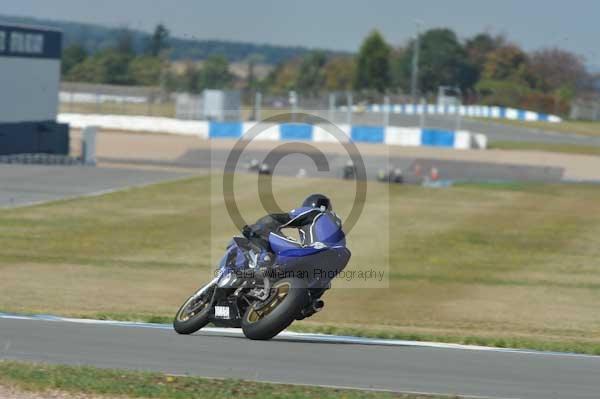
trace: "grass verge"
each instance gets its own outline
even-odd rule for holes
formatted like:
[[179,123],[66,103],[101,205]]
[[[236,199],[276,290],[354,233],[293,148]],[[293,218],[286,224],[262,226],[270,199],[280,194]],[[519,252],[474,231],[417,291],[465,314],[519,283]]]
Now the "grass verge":
[[293,325],[290,330],[300,332],[317,333],[374,338],[419,341],[451,343],[502,348],[525,349],[529,349],[542,351],[565,352],[600,355],[600,345],[595,343],[579,342],[555,342],[529,338],[507,337],[495,337],[460,335],[445,335],[405,332],[392,329],[373,329],[354,327],[345,327],[305,323]]
[[234,397],[267,399],[272,398],[345,398],[349,399],[370,398],[432,399],[441,397],[339,389],[291,385],[261,383],[230,379],[210,379],[206,378],[173,376],[160,373],[139,372],[82,367],[64,366],[5,361],[0,361],[0,385],[15,387],[22,390],[35,392],[53,390],[76,394],[109,395],[142,398],[183,399],[203,398],[226,399]]
[[570,144],[558,144],[538,142],[503,141],[492,141],[489,146],[490,149],[512,150],[528,150],[559,153],[586,155],[600,155],[600,147]]
[[[441,190],[370,183],[364,212],[347,239],[353,255],[347,270],[377,270],[385,272],[385,282],[347,281],[339,277],[324,298],[327,308],[307,321],[293,325],[298,329],[355,335],[441,341],[598,354],[600,321],[597,305],[600,300],[600,187],[593,185],[496,184],[459,186]],[[225,210],[219,176],[202,177],[119,192],[99,197],[70,200],[26,208],[0,210],[0,309],[8,312],[113,318],[168,322],[183,301],[210,277],[230,237],[236,233]],[[315,191],[332,195],[337,213],[348,216],[356,186],[351,182],[311,179],[274,179],[274,194],[282,209],[293,209],[300,199]],[[239,207],[248,220],[257,220],[264,212],[255,192],[255,177],[243,175],[236,178]]]
[[560,123],[553,123],[533,121],[522,121],[502,119],[473,118],[476,120],[483,122],[491,122],[510,126],[521,127],[539,130],[570,134],[574,134],[590,136],[600,136],[600,122],[588,121],[564,121]]

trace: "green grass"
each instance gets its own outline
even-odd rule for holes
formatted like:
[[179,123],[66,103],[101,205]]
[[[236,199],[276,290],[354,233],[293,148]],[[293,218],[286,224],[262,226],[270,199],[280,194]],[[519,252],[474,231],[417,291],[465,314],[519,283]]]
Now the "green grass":
[[[347,239],[353,254],[349,270],[373,268],[386,272],[385,283],[369,285],[336,279],[333,289],[325,295],[326,309],[308,320],[292,325],[297,330],[393,338],[441,341],[600,354],[600,315],[596,307],[600,300],[600,186],[588,185],[501,184],[460,185],[442,190],[370,183],[364,214]],[[206,176],[89,198],[85,198],[25,208],[0,210],[0,310],[19,313],[47,313],[83,317],[169,322],[187,296],[208,279],[229,238],[236,232],[224,211],[220,176]],[[280,207],[292,209],[306,194],[320,190],[331,195],[340,215],[348,216],[354,191],[352,182],[305,179],[274,179],[274,192]],[[242,176],[235,180],[239,206],[247,220],[254,220],[265,212],[256,199],[255,176]]]
[[277,384],[261,383],[230,379],[212,379],[193,377],[174,376],[157,373],[102,369],[87,367],[60,366],[4,361],[0,361],[0,385],[15,387],[21,390],[38,392],[52,390],[74,394],[115,395],[127,397],[143,398],[186,399],[200,398],[227,399],[234,397],[267,399],[280,398],[300,399],[305,398],[345,398],[349,399],[368,398],[400,398],[404,399],[435,398],[431,396],[394,394],[383,392],[375,392]]
[[503,337],[495,337],[464,335],[447,335],[414,333],[398,331],[391,329],[372,329],[364,328],[342,327],[330,325],[301,325],[297,326],[292,326],[291,330],[299,332],[315,333],[385,339],[404,340],[428,342],[438,342],[495,347],[500,348],[527,349],[544,351],[578,353],[600,355],[600,344],[595,344],[587,342],[564,342],[546,341],[534,338]]
[[[59,106],[59,112],[64,113],[98,114],[117,115],[136,115],[160,117],[176,118],[176,104],[173,102],[169,102],[157,104],[148,104],[126,103],[106,102],[97,104],[91,103],[61,102]],[[275,108],[263,107],[261,110],[261,118],[267,118],[284,113],[289,112],[289,108]],[[249,120],[253,113],[252,107],[242,107],[240,111],[241,120]]]
[[568,134],[574,134],[590,136],[600,136],[600,122],[588,121],[564,121],[560,123],[553,123],[533,121],[522,121],[502,119],[474,118],[475,119],[484,122],[492,122],[511,126],[522,127],[539,130],[543,130]]
[[174,118],[176,113],[174,102],[163,103],[159,104],[147,104],[125,103],[108,102],[96,104],[94,103],[77,103],[61,102],[59,108],[59,112],[64,113],[102,114],[123,115],[142,115]]
[[494,141],[489,144],[489,149],[514,150],[538,151],[571,154],[592,155],[596,156],[600,154],[600,146],[590,146],[571,144],[560,144],[537,142],[504,141]]

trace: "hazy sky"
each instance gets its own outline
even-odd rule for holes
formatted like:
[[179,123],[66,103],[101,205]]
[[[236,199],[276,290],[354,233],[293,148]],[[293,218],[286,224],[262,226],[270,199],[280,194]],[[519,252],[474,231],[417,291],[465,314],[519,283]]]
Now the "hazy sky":
[[483,30],[505,34],[512,40],[529,49],[551,46],[558,46],[570,49],[585,57],[588,63],[600,69],[600,1],[594,0],[450,0],[303,0],[294,2],[282,0],[214,0],[210,1],[194,0],[1,0],[0,13],[104,24],[115,26],[128,25],[133,28],[149,30],[158,22],[164,22],[176,36],[200,38],[215,38],[355,51],[363,37],[373,28],[379,28],[391,44],[401,44],[414,34],[414,19],[421,19],[427,27],[450,27],[464,37]]

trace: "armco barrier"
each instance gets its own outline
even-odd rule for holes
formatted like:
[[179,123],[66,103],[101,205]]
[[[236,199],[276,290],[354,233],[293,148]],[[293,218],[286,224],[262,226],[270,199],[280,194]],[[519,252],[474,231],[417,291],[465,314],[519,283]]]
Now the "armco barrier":
[[454,148],[455,142],[455,132],[451,131],[428,129],[423,129],[421,132],[421,145],[425,146],[444,147]]
[[383,127],[371,126],[352,126],[350,136],[352,140],[356,142],[377,143],[385,143],[385,130]]
[[[485,136],[476,138],[482,135],[474,135],[466,131],[453,131],[430,129],[371,126],[352,126],[342,125],[337,127],[353,142],[410,146],[444,147],[458,149],[485,148]],[[253,140],[289,141],[330,142],[338,140],[320,126],[315,126],[299,123],[287,123],[278,125],[271,125]],[[224,138],[239,138],[253,127],[253,123],[237,123],[237,128],[235,123],[229,122],[209,122],[209,138],[213,139]]]
[[209,122],[209,132],[208,134],[209,138],[236,138],[241,137],[242,133],[243,127],[242,123],[232,122]]
[[[278,141],[288,140],[316,142],[332,142],[348,140],[365,143],[378,143],[402,146],[423,146],[442,147],[460,149],[485,148],[487,141],[486,136],[465,131],[452,131],[403,127],[360,126],[338,125],[337,128],[343,133],[343,137],[335,137],[322,126],[315,126],[299,123],[285,123],[262,126],[259,133],[253,140]],[[197,136],[202,138],[219,139],[237,139],[250,132],[257,123],[251,122],[214,122],[181,120],[166,118],[139,116],[79,114],[60,114],[58,120],[63,123],[69,123],[74,128],[83,128],[87,126],[96,126],[108,130],[138,131],[145,132],[168,133]]]
[[313,130],[311,125],[304,124],[298,123],[287,123],[279,125],[280,136],[280,140],[305,141],[313,141]]
[[[446,115],[450,116],[455,115],[459,115],[469,117],[489,118],[527,121],[539,121],[553,123],[561,123],[563,118],[553,115],[518,109],[494,106],[476,105],[463,106],[427,104],[398,104],[388,105],[374,104],[367,106],[366,110],[370,112],[382,112],[386,111],[393,114],[412,115]],[[360,111],[360,106],[353,106],[353,111]],[[340,110],[344,111],[348,109],[343,105]]]

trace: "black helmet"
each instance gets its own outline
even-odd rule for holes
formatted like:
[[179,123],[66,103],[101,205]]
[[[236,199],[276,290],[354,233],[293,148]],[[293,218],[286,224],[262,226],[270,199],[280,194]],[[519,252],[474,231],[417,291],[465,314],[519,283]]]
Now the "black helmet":
[[330,199],[324,195],[320,194],[312,194],[305,199],[302,205],[304,207],[318,208],[325,207],[326,210],[331,211],[332,207]]

